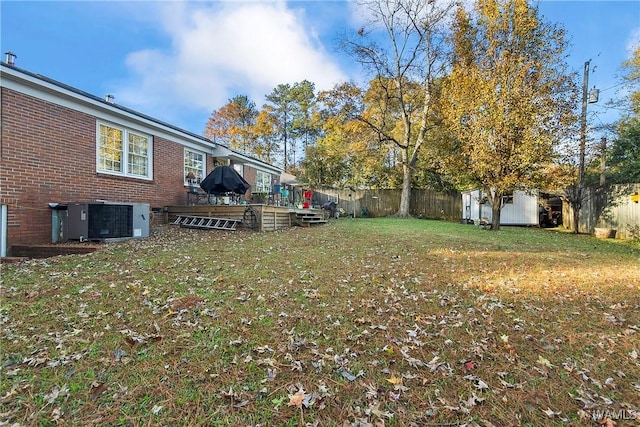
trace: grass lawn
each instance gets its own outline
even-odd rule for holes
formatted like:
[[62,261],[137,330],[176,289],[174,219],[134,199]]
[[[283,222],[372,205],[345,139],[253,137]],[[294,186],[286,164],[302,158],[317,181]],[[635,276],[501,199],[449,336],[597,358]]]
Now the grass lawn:
[[539,426],[640,425],[640,245],[636,242],[621,242],[534,228],[505,228],[497,233],[472,226],[435,221],[384,219],[341,219],[324,226],[267,233],[206,231],[174,228],[145,240],[106,244],[99,252],[3,265],[0,286],[0,425],[209,426]]

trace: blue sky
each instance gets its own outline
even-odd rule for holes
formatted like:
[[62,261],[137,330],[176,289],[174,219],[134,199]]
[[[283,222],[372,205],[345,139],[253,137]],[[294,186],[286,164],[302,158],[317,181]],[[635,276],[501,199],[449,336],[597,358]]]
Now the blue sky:
[[[212,111],[219,108],[235,95],[248,95],[260,108],[266,95],[279,84],[311,80],[318,89],[328,89],[338,82],[361,79],[360,67],[336,50],[336,39],[344,32],[359,28],[361,18],[350,1],[187,1],[24,1],[2,0],[0,4],[0,52],[13,51],[17,56],[16,66],[44,75],[98,96],[113,94],[116,102],[201,135]],[[640,42],[640,1],[576,1],[544,0],[539,3],[544,19],[564,26],[572,46],[568,53],[570,68],[582,75],[584,61],[591,59],[590,87],[597,86],[601,91],[600,103],[588,105],[590,122],[595,125],[615,120],[621,111],[605,107],[606,100],[620,95],[617,78],[622,61],[628,58],[632,47]]]

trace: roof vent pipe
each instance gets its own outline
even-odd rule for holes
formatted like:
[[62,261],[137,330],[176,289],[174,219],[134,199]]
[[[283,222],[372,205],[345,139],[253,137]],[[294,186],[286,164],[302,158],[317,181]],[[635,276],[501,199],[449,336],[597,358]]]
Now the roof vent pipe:
[[115,98],[114,95],[110,94],[107,94],[105,97],[105,101],[113,104],[115,102]]
[[6,58],[6,63],[11,66],[13,66],[15,65],[15,61],[17,57],[17,55],[12,52],[8,51],[9,52],[5,52]]

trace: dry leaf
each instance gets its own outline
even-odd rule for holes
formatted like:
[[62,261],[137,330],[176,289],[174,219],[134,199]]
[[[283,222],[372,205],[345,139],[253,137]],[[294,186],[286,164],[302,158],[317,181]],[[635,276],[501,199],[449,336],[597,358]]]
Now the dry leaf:
[[552,368],[554,367],[549,360],[541,356],[540,355],[536,363],[543,366],[550,368]]
[[47,403],[52,404],[59,397],[64,397],[68,395],[69,391],[67,384],[64,384],[61,388],[57,386],[54,387],[50,393],[44,395],[44,399],[45,399]]
[[380,404],[381,403],[377,402],[375,404],[371,404],[367,410],[366,412],[369,414],[373,415],[380,419],[388,418],[389,419],[393,418],[393,413],[386,411],[380,409]]
[[556,412],[549,408],[546,408],[548,409],[541,411],[544,412],[549,418],[553,418],[557,415],[560,415],[560,412]]
[[402,378],[400,377],[396,377],[395,374],[391,374],[393,375],[388,379],[386,379],[386,381],[394,385],[401,385],[402,383]]
[[289,396],[289,401],[288,405],[291,406],[295,406],[302,409],[302,405],[304,400],[306,396],[305,390],[301,388],[294,394]]
[[91,398],[92,400],[96,400],[100,395],[108,389],[108,387],[106,383],[93,383],[91,387]]

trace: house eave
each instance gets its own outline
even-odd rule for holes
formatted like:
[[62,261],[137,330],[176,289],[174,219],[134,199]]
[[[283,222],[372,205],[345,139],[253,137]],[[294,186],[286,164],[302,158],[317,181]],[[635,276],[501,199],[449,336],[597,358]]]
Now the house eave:
[[183,141],[188,141],[199,146],[214,149],[219,145],[204,137],[118,104],[109,101],[44,76],[0,62],[0,85],[9,89],[35,96],[71,108],[82,106],[83,110],[101,119],[110,120],[123,119],[150,129],[154,129],[154,133],[169,139],[179,139]]
[[242,154],[226,146],[215,142],[205,137],[126,107],[91,94],[45,76],[16,67],[0,61],[0,86],[69,108],[89,114],[99,120],[119,122],[141,127],[146,131],[153,134],[179,143],[184,146],[199,149],[213,156],[231,159],[239,163],[248,164],[260,170],[275,174],[280,174],[282,169],[256,158]]

